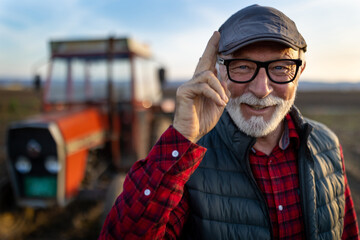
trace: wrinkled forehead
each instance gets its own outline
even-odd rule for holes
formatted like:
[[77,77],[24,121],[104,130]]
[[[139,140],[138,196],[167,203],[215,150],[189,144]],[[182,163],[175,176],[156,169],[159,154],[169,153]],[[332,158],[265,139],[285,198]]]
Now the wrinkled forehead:
[[278,53],[280,55],[287,56],[290,58],[298,58],[299,56],[299,51],[292,48],[284,44],[278,42],[270,41],[259,41],[261,42],[252,43],[241,48],[232,53],[231,54],[232,57],[238,57],[245,56],[252,53],[256,52],[257,53],[270,53],[274,54]]

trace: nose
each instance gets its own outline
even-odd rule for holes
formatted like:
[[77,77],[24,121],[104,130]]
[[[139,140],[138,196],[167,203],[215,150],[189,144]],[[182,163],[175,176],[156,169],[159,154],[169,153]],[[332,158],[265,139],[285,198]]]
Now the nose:
[[253,93],[254,95],[260,99],[262,99],[270,95],[273,90],[273,89],[271,86],[271,82],[268,76],[267,75],[266,71],[264,68],[260,68],[258,73],[254,80],[252,80],[249,84],[249,91]]

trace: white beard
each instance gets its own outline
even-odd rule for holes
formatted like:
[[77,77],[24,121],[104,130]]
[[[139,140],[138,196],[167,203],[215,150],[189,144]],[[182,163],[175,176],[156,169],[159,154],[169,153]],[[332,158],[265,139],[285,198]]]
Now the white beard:
[[[251,93],[247,93],[239,97],[230,99],[226,107],[229,114],[232,119],[239,129],[248,135],[256,138],[266,136],[275,130],[279,125],[289,111],[295,100],[295,93],[292,98],[288,100],[284,100],[278,97],[270,95],[263,99],[260,99]],[[245,103],[249,105],[271,106],[276,105],[275,110],[269,121],[264,120],[263,116],[252,116],[250,119],[246,120],[243,115],[241,109],[241,103]]]

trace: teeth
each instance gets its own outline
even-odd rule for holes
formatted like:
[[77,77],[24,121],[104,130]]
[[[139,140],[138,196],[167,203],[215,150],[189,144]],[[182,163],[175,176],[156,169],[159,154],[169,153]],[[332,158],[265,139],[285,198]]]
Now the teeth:
[[250,106],[256,110],[260,110],[266,108],[267,106],[256,105],[254,106]]
[[244,103],[253,109],[256,110],[261,110],[267,108],[272,106],[270,105],[254,105],[246,103]]

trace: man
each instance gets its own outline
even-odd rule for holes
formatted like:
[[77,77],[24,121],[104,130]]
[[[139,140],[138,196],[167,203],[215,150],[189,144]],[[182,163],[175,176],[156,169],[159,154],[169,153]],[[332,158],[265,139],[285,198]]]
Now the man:
[[243,9],[231,16],[210,39],[203,55],[200,59],[193,78],[178,89],[176,99],[177,103],[173,125],[163,134],[146,159],[137,162],[129,172],[124,184],[124,190],[115,203],[104,224],[100,239],[171,239],[175,238],[196,239],[359,239],[355,213],[344,169],[342,150],[335,135],[323,125],[313,121],[304,119],[293,104],[299,77],[306,67],[304,56],[307,44],[293,22],[281,12],[272,8],[254,5]]

